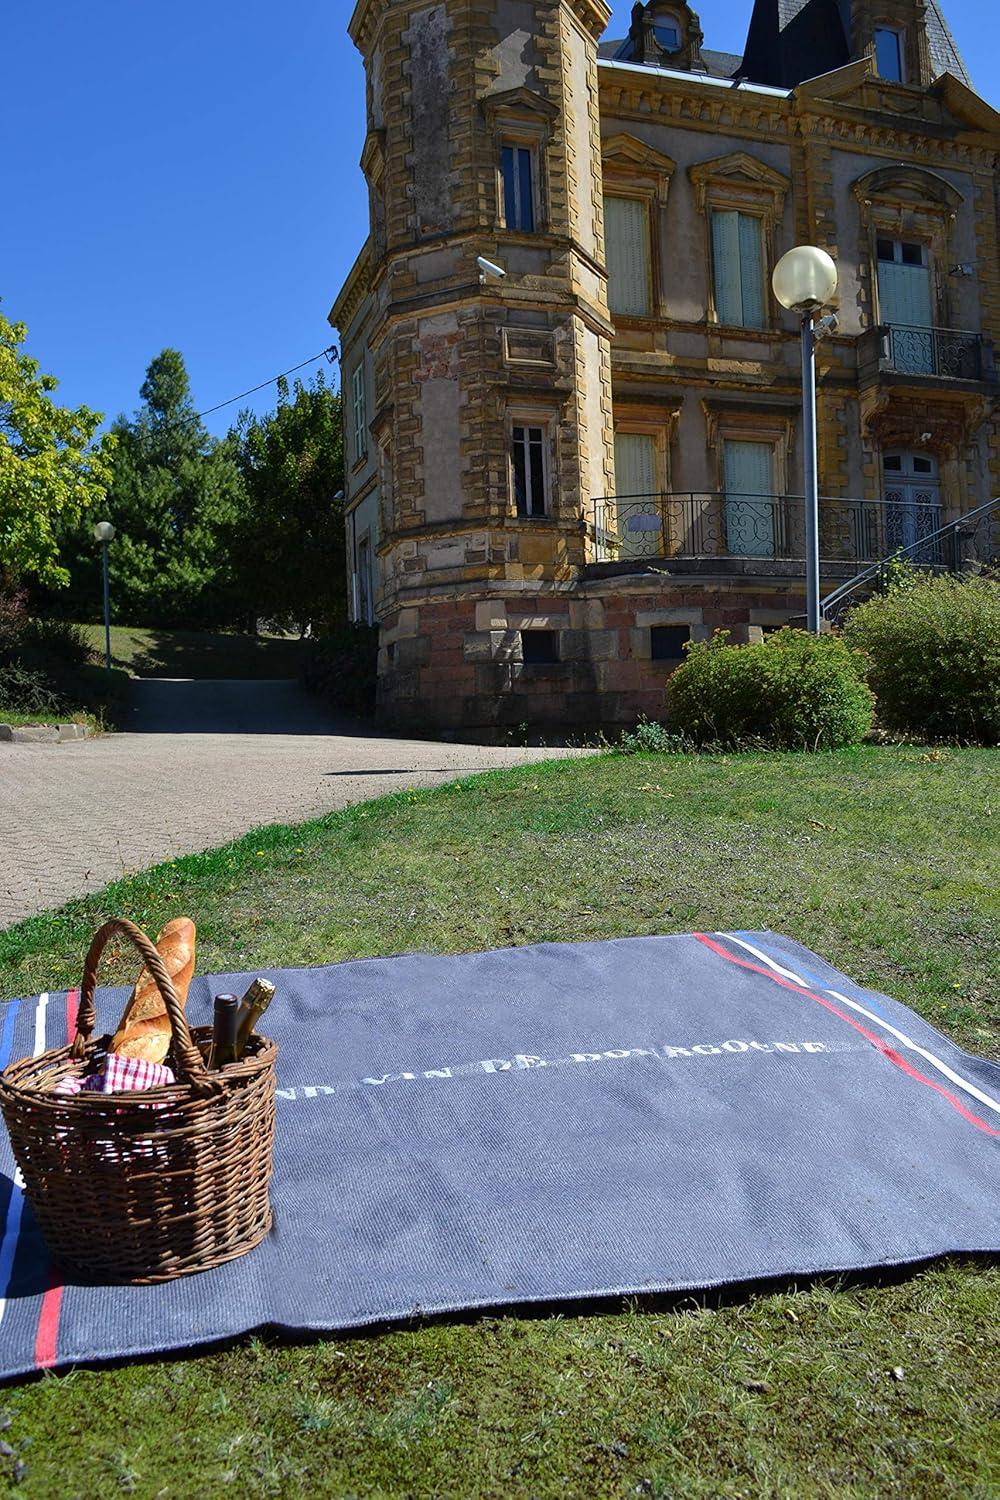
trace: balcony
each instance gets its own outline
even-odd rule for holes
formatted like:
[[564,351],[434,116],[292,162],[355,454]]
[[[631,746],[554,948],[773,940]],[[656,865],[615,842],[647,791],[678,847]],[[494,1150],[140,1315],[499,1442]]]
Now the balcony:
[[870,329],[858,339],[859,373],[862,387],[887,376],[905,379],[916,377],[922,382],[965,382],[996,385],[997,373],[992,341],[977,333],[946,329],[891,324]]
[[[614,565],[613,572],[626,571],[629,564],[655,561],[676,572],[713,572],[724,562],[728,571],[801,575],[805,554],[805,510],[803,497],[751,494],[687,492],[639,496],[607,497],[594,501],[590,529],[597,564]],[[941,506],[931,503],[830,498],[820,500],[820,553],[825,570],[833,572],[883,560],[903,548],[917,565],[947,568],[959,566],[952,539],[935,536],[942,525]]]

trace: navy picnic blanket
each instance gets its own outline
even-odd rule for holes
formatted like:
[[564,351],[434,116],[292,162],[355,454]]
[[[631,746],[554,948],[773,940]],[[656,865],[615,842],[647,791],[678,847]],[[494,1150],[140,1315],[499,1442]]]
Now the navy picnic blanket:
[[[453,957],[416,955],[266,973],[279,989],[265,1027],[280,1044],[273,1232],[250,1256],[198,1275],[146,1287],[85,1285],[51,1262],[17,1181],[6,1135],[0,1145],[0,1375],[189,1348],[266,1326],[292,1331],[339,1330],[457,1310],[710,1288],[725,1284],[917,1263],[949,1252],[1000,1252],[1000,1065],[965,1054],[906,1007],[852,982],[816,955],[770,932],[737,932],[528,947]],[[0,1062],[64,1043],[76,1007],[73,993],[11,1002],[0,1008]],[[223,974],[194,981],[187,1006],[192,1023],[208,1023],[213,993],[242,990],[252,975]],[[110,1030],[123,1010],[124,989],[98,992],[98,1027]]]

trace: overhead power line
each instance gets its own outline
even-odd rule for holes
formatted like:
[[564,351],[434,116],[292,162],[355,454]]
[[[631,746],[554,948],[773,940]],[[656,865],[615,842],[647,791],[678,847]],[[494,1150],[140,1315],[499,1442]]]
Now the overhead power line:
[[217,411],[244,399],[307,366],[312,364],[325,357],[331,364],[339,355],[336,345],[331,345],[316,355],[277,375],[225,401],[219,403],[198,414],[199,420]]

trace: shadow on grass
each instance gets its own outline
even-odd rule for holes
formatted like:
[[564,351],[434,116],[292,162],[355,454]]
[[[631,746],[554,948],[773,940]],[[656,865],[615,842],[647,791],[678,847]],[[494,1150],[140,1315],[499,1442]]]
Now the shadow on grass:
[[131,666],[136,675],[177,678],[222,679],[298,678],[301,667],[304,643],[295,638],[267,637],[218,632],[173,630],[149,630],[145,644],[132,658]]
[[[104,1370],[156,1363],[173,1363],[238,1348],[254,1338],[275,1348],[312,1346],[335,1338],[339,1342],[381,1339],[434,1326],[469,1326],[501,1320],[538,1321],[575,1318],[615,1319],[630,1311],[645,1315],[683,1314],[703,1310],[718,1311],[779,1295],[804,1293],[821,1288],[841,1292],[887,1289],[904,1284],[933,1268],[951,1266],[985,1271],[998,1263],[991,1253],[933,1256],[879,1269],[778,1277],[677,1292],[584,1296],[489,1304],[430,1314],[417,1307],[409,1316],[346,1327],[299,1329],[264,1322],[236,1335],[200,1336],[187,1344],[118,1357],[75,1360],[71,1366],[16,1376],[0,1376],[0,1388],[79,1369]],[[54,1285],[112,1289],[121,1283],[96,1281],[65,1267],[57,1269],[43,1256],[40,1265],[12,1292],[15,1297],[41,1296]]]

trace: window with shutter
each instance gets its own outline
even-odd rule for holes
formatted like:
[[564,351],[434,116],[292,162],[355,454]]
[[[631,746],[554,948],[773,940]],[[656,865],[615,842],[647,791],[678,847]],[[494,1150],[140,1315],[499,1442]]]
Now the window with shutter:
[[647,316],[651,314],[650,233],[648,205],[641,199],[609,196],[605,200],[605,222],[609,284],[609,305],[612,311],[626,315]]
[[767,312],[764,276],[763,226],[761,218],[736,211],[714,209],[711,216],[713,270],[716,312],[719,323],[733,327],[764,328],[767,322]]
[[354,370],[352,378],[352,403],[354,430],[354,461],[359,460],[367,451],[366,412],[366,399],[363,362]]

